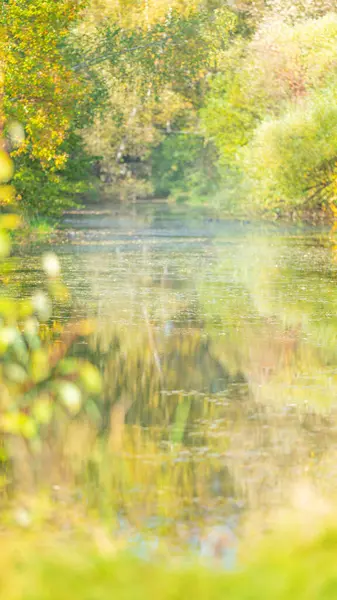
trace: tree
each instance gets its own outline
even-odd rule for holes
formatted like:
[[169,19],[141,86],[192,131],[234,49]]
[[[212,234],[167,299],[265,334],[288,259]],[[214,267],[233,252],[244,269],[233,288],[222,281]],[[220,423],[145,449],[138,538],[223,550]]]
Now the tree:
[[[76,339],[88,336],[92,329],[91,323],[86,320],[61,326],[56,332],[50,319],[52,312],[52,302],[61,302],[66,306],[71,306],[69,294],[62,281],[59,262],[56,256],[50,253],[44,255],[41,265],[46,275],[46,290],[37,290],[28,298],[16,297],[15,284],[11,277],[11,265],[6,261],[11,252],[10,232],[20,227],[21,219],[17,214],[8,213],[0,215],[0,385],[1,389],[0,408],[0,432],[2,456],[2,463],[14,462],[14,469],[18,466],[13,455],[13,438],[22,438],[37,450],[44,436],[50,437],[55,416],[63,412],[71,418],[86,409],[83,402],[98,394],[101,389],[101,379],[98,370],[91,364],[86,361],[69,357],[70,351]],[[13,162],[7,153],[5,139],[0,135],[0,196],[3,202],[6,196],[8,205],[14,199],[12,195],[7,193],[14,171]],[[4,95],[4,79],[0,70],[0,122],[2,126],[2,135],[5,122],[3,106]]]
[[[101,156],[100,167],[104,190],[122,196],[148,193],[152,190],[148,183],[156,179],[156,169],[161,167],[155,157],[163,142],[177,130],[186,133],[186,155],[199,128],[198,110],[202,103],[207,84],[207,75],[215,68],[237,27],[237,19],[228,8],[196,2],[140,2],[136,4],[108,2],[102,4],[94,0],[87,9],[87,25],[84,20],[80,28],[81,36],[86,31],[99,32],[103,23],[113,23],[113,29],[120,28],[119,34],[115,38],[115,50],[98,64],[108,90],[107,110],[96,116],[93,126],[86,130],[85,139],[89,151]],[[194,186],[195,179],[191,177],[188,184]],[[167,141],[167,148],[174,143],[171,139]],[[174,193],[173,187],[167,191]]]
[[[95,79],[88,77],[88,72],[75,68],[76,53],[70,51],[67,40],[81,13],[85,3],[81,0],[60,0],[56,2],[48,0],[9,0],[4,5],[0,17],[1,37],[0,41],[1,63],[4,75],[3,104],[7,123],[19,122],[25,129],[25,138],[18,148],[11,147],[11,154],[16,163],[15,183],[24,208],[29,215],[34,214],[38,205],[42,214],[57,214],[69,204],[69,198],[62,196],[62,188],[67,187],[67,162],[75,148],[69,148],[69,139],[74,140],[74,131],[89,119],[95,93]],[[69,185],[74,198],[77,190],[72,181]],[[61,192],[57,198],[57,186]],[[66,196],[70,195],[68,188]]]
[[[336,160],[335,141],[335,107],[336,87],[334,79],[336,61],[337,15],[332,14],[316,19],[308,19],[290,24],[283,19],[273,18],[261,23],[251,40],[242,40],[230,49],[223,64],[229,66],[213,78],[209,95],[202,113],[203,121],[209,137],[217,146],[222,166],[243,175],[245,183],[243,200],[247,206],[247,199],[256,207],[290,211],[297,209],[312,209],[333,202],[335,198]],[[247,195],[247,185],[251,188]]]

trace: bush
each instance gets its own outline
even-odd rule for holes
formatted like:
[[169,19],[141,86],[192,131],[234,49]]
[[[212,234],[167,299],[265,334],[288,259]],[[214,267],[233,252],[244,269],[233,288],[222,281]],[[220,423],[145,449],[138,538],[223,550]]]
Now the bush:
[[88,194],[94,185],[94,163],[97,157],[90,157],[84,149],[84,145],[80,137],[73,132],[62,146],[62,148],[69,158],[63,168],[56,170],[44,168],[38,160],[34,160],[26,154],[16,157],[16,171],[13,180],[20,202],[20,209],[28,220],[40,217],[59,218],[65,210],[78,206],[84,195]]
[[[21,218],[14,214],[1,214],[0,219],[0,259],[3,260],[0,284],[0,426],[1,444],[3,449],[2,462],[13,459],[11,450],[13,438],[20,437],[26,440],[27,445],[38,450],[42,439],[50,436],[51,429],[56,417],[61,418],[63,412],[71,418],[78,415],[85,407],[85,400],[99,393],[101,388],[100,376],[96,368],[86,361],[70,357],[69,352],[75,340],[80,336],[87,336],[91,331],[91,324],[87,321],[71,323],[54,329],[52,319],[52,302],[60,302],[64,305],[70,304],[69,294],[61,279],[59,261],[53,253],[48,253],[43,256],[42,265],[46,275],[46,290],[37,290],[28,298],[17,298],[13,292],[11,283],[11,264],[4,262],[11,254],[11,243],[10,232],[20,227]],[[14,172],[13,164],[6,151],[0,150],[0,190],[1,197],[7,196],[8,201],[13,200],[12,188],[9,184]]]
[[329,87],[294,106],[293,105],[278,119],[270,119],[263,122],[256,130],[252,141],[243,153],[242,166],[252,182],[253,201],[259,206],[264,208],[296,209],[315,209],[329,204],[335,200],[337,191],[336,187],[337,173],[336,167],[337,153],[337,110],[336,106],[337,90],[333,87]]
[[261,23],[250,42],[239,41],[227,54],[220,73],[214,77],[206,105],[202,111],[202,119],[209,136],[215,143],[219,152],[221,166],[243,176],[243,184],[240,195],[247,208],[247,187],[250,187],[251,204],[254,208],[292,212],[299,209],[314,210],[331,203],[335,198],[336,127],[337,121],[335,76],[337,56],[336,46],[337,32],[337,14],[333,13],[317,19],[309,19],[291,24],[277,15],[277,10],[274,15]]

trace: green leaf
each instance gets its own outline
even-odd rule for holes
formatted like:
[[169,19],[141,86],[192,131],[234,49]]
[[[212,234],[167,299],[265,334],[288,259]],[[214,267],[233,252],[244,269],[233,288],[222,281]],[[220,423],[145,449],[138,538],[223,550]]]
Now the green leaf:
[[32,352],[31,357],[30,371],[32,380],[36,383],[46,380],[49,376],[50,372],[49,360],[48,355],[46,351],[42,349],[37,349]]
[[41,424],[45,425],[49,424],[52,418],[53,414],[53,404],[48,396],[40,397],[35,400],[33,407],[32,413],[36,421]]
[[96,395],[100,393],[102,389],[102,382],[100,373],[98,369],[90,363],[85,363],[80,369],[80,380],[86,392],[91,393]]

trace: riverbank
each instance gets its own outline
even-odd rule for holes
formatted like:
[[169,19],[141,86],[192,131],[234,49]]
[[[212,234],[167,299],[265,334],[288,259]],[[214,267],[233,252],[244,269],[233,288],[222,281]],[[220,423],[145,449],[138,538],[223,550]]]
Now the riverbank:
[[68,217],[85,216],[117,216],[124,213],[141,212],[145,209],[149,215],[149,207],[152,207],[153,211],[163,210],[183,213],[186,217],[190,212],[192,219],[196,213],[203,217],[207,220],[235,220],[243,222],[260,223],[273,223],[278,222],[286,224],[293,223],[297,224],[304,223],[311,225],[333,225],[336,219],[337,212],[333,205],[312,211],[307,209],[301,210],[264,210],[256,211],[223,207],[221,203],[209,201],[204,203],[187,202],[178,202],[173,199],[160,199],[152,197],[123,202],[114,201],[110,202],[106,199],[102,202],[84,204],[77,209],[66,211],[59,222],[66,226]]
[[162,600],[184,600],[191,597],[197,600],[260,600],[267,597],[276,600],[335,600],[337,592],[335,561],[337,549],[337,533],[334,515],[322,501],[313,502],[313,497],[306,497],[310,504],[304,504],[300,511],[288,514],[287,519],[278,516],[278,525],[270,535],[261,542],[249,539],[239,568],[229,573],[224,572],[216,559],[207,562],[190,554],[180,555],[168,554],[163,547],[161,554],[148,560],[133,557],[120,542],[98,527],[87,530],[85,522],[75,534],[64,531],[54,532],[48,524],[38,532],[25,523],[15,529],[1,533],[0,568],[0,584],[1,596],[7,600],[107,600],[148,600],[153,597]]
[[62,217],[56,221],[40,220],[29,222],[23,221],[22,227],[15,232],[14,241],[15,247],[24,248],[31,245],[36,246],[50,244],[68,243],[74,239],[76,228],[84,229],[91,226],[95,221],[95,228],[103,229],[109,227],[110,222],[138,215],[146,220],[153,218],[158,214],[175,217],[181,215],[185,222],[188,217],[192,221],[199,220],[201,227],[204,226],[205,233],[210,226],[219,223],[233,222],[263,227],[276,224],[287,227],[292,226],[299,227],[303,226],[334,229],[336,222],[336,214],[333,210],[307,211],[293,213],[265,212],[260,214],[249,212],[223,210],[211,203],[202,205],[190,203],[178,203],[161,199],[141,199],[143,200],[122,203],[118,202],[98,204],[84,204],[76,209],[65,211]]

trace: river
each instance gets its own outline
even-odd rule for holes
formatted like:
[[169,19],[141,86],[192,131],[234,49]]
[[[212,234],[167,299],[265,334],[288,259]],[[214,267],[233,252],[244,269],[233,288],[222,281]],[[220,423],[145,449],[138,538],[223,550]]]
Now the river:
[[[204,211],[159,203],[136,205],[130,208],[68,214],[54,250],[60,258],[65,279],[74,297],[73,317],[93,316],[97,321],[97,330],[88,343],[79,345],[75,351],[92,359],[102,371],[104,382],[103,396],[90,409],[100,443],[106,449],[93,459],[83,431],[72,433],[77,451],[83,441],[83,456],[88,457],[88,501],[105,515],[113,511],[133,531],[154,529],[175,539],[186,540],[225,526],[233,533],[243,516],[263,513],[287,503],[292,485],[307,479],[322,492],[336,491],[337,308],[337,248],[334,235],[327,227],[254,223],[210,218]],[[37,258],[40,247],[18,262],[17,280],[25,279],[25,290],[41,285],[42,277]],[[62,322],[70,313],[56,306],[56,320]]]

